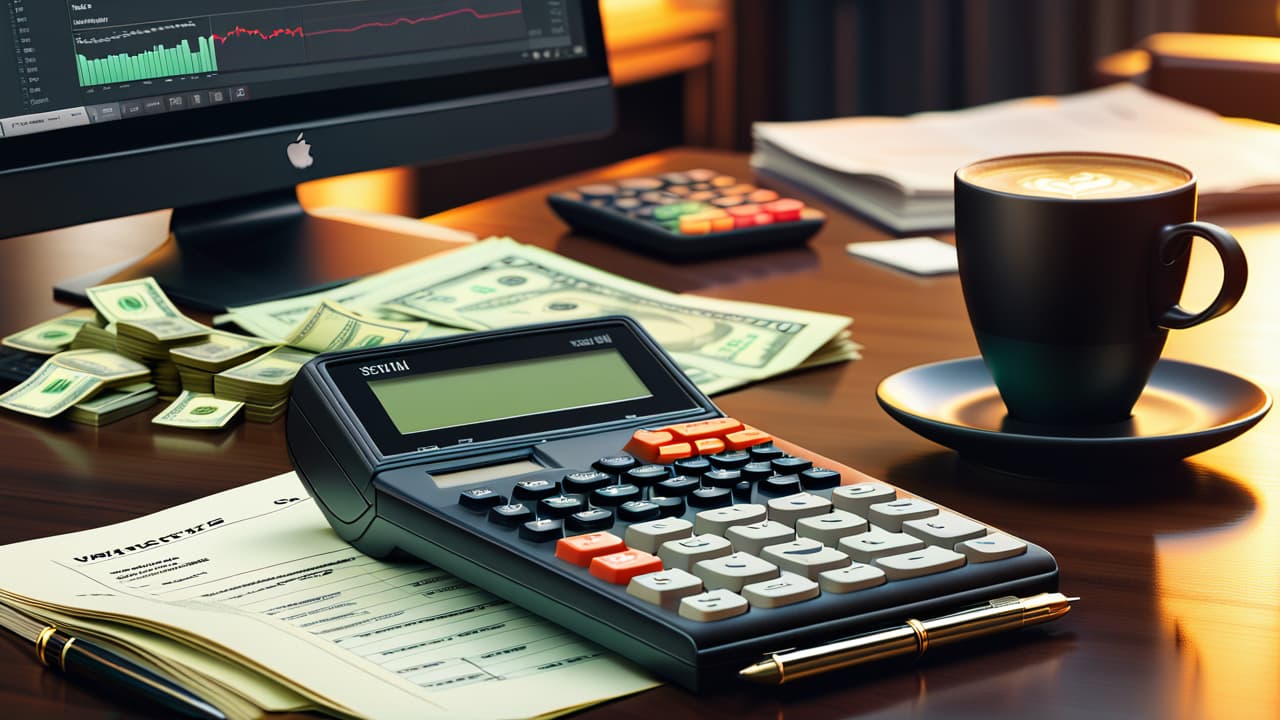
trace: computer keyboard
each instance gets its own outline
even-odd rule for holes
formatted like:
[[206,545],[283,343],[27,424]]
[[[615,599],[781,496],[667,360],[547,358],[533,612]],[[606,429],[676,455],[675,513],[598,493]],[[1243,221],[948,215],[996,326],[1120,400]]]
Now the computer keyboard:
[[15,385],[23,381],[38,369],[48,358],[42,355],[21,350],[4,345],[0,345],[0,386]]
[[804,244],[823,224],[826,215],[798,200],[708,169],[691,170],[584,185],[573,190],[550,195],[547,200],[554,211],[579,232],[606,235],[610,240],[634,249],[672,259],[700,259]]

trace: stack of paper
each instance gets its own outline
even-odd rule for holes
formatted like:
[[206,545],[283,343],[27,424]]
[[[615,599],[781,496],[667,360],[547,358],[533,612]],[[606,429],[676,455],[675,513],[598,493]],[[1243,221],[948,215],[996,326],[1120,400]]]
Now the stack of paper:
[[364,556],[334,534],[294,474],[289,473],[121,524],[0,547],[0,603],[43,623],[116,646],[194,692],[235,720],[263,717],[265,713],[316,709],[341,717],[441,719],[547,717],[658,685],[656,680],[588,641],[431,566],[420,563],[387,563]]
[[751,162],[757,170],[803,185],[899,233],[953,227],[952,195],[954,170],[975,161],[1000,155],[1069,150],[1119,153],[1159,158],[1185,166],[1197,175],[1201,195],[1249,192],[1274,193],[1280,186],[1280,128],[1259,123],[1239,123],[1127,83],[1066,96],[1018,99],[959,111],[922,113],[902,118],[858,117],[796,123],[758,123],[754,126],[755,150]]

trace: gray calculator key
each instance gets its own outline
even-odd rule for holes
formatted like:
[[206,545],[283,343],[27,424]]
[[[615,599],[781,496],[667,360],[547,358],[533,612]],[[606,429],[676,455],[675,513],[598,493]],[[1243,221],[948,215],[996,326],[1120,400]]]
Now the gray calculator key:
[[766,547],[761,554],[762,558],[777,565],[783,570],[815,580],[819,573],[848,565],[851,561],[846,553],[824,545],[820,541],[810,538],[799,538],[793,541]]
[[776,608],[815,598],[820,594],[819,584],[812,579],[783,571],[778,578],[750,584],[743,587],[741,594],[752,606],[763,608]]
[[703,580],[704,584],[710,589],[723,588],[738,592],[746,585],[779,577],[779,570],[777,566],[758,557],[740,552],[724,556],[697,562],[691,571]]
[[636,576],[629,581],[627,593],[633,596],[656,605],[672,608],[683,598],[703,592],[703,584],[701,579],[683,570],[673,568]]
[[681,617],[694,621],[709,622],[729,618],[745,613],[748,608],[748,601],[740,595],[725,589],[716,589],[704,593],[683,598],[680,603],[678,612]]
[[832,547],[836,546],[839,540],[847,536],[859,534],[868,530],[869,526],[867,521],[861,516],[842,510],[836,509],[826,514],[803,518],[796,522],[796,534],[800,537],[812,538]]
[[956,544],[966,540],[982,537],[987,534],[987,528],[983,525],[953,513],[943,511],[933,516],[903,522],[903,532],[918,538],[930,544],[953,549]]
[[825,514],[831,511],[831,502],[820,496],[803,492],[773,499],[768,501],[768,518],[792,527],[802,518]]
[[665,542],[660,546],[657,554],[665,568],[676,568],[691,572],[697,562],[718,557],[726,556],[732,553],[731,543],[724,538],[709,533],[697,536]]
[[965,556],[950,549],[930,545],[915,551],[877,558],[874,563],[885,571],[888,580],[908,579],[965,566]]
[[657,520],[631,524],[626,531],[624,541],[627,547],[656,555],[661,545],[666,542],[690,537],[692,533],[692,522],[679,518],[665,518]]
[[969,539],[956,545],[955,550],[965,555],[969,562],[976,563],[995,561],[1023,554],[1027,551],[1026,543],[1016,538],[1003,533],[996,532],[979,538]]
[[726,531],[725,536],[731,543],[734,551],[758,555],[764,547],[789,541],[794,539],[796,535],[793,529],[776,521],[766,520],[761,522],[731,527]]
[[766,509],[763,505],[747,503],[701,511],[697,513],[694,523],[694,533],[698,534],[709,533],[723,536],[728,528],[737,525],[745,525],[766,520]]
[[820,573],[818,579],[822,591],[835,594],[840,594],[852,592],[878,586],[886,582],[886,576],[883,570],[873,565],[862,563],[854,563],[845,567]]
[[869,507],[867,513],[867,518],[872,524],[894,532],[901,532],[904,521],[936,515],[939,511],[937,507],[925,501],[915,498],[903,498],[887,502],[874,504]]
[[919,539],[902,533],[889,532],[881,528],[873,526],[865,533],[844,538],[839,541],[837,548],[847,553],[856,561],[868,563],[878,557],[897,554],[923,548],[926,544]]
[[837,487],[832,492],[832,501],[835,507],[842,510],[858,514],[865,515],[871,504],[889,501],[897,498],[897,492],[895,488],[882,482],[863,482]]

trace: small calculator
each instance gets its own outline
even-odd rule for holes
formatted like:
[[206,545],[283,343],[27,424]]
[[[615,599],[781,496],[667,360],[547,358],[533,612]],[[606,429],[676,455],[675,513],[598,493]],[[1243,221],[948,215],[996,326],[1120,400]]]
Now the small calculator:
[[811,452],[719,411],[633,319],[617,317],[531,326],[318,356],[296,378],[286,429],[291,460],[336,532],[374,557],[405,551],[579,633],[660,675],[691,689],[738,681],[736,673],[769,653],[810,646],[1014,595],[1053,591],[1059,572],[1052,555],[1030,542]]
[[712,170],[701,168],[585,185],[570,191],[551,194],[547,200],[554,211],[576,230],[590,234],[600,234],[624,246],[666,258],[683,260],[721,257],[732,254],[802,245],[824,224],[825,214],[804,202]]

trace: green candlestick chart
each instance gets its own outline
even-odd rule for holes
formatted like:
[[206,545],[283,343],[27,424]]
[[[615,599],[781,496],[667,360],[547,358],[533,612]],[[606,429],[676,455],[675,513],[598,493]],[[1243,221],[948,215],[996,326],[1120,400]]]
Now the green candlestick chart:
[[77,68],[80,87],[136,81],[157,78],[217,71],[218,67],[214,42],[210,37],[196,37],[197,47],[193,52],[186,41],[179,42],[175,47],[155,46],[150,50],[135,54],[122,53],[91,59],[77,53]]

